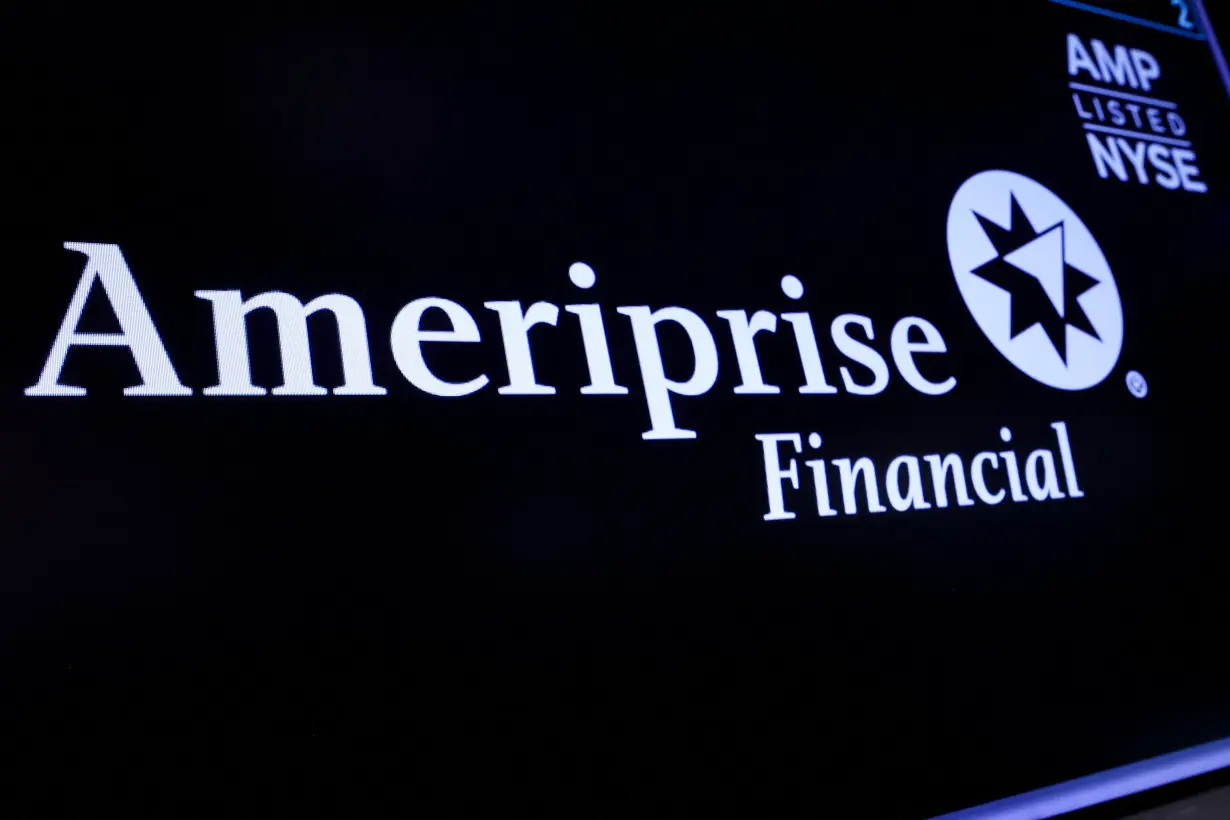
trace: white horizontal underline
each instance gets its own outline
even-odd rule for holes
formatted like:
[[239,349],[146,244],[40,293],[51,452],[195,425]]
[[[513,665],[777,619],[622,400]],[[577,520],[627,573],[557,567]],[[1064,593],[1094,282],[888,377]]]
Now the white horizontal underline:
[[1081,90],[1099,94],[1157,106],[1163,108],[1178,109],[1177,103],[1128,93],[1070,81],[1069,88],[1076,90]]
[[1091,124],[1083,124],[1086,130],[1097,131],[1120,136],[1131,137],[1181,147],[1190,147],[1192,142],[1183,140],[1160,136],[1153,134]]

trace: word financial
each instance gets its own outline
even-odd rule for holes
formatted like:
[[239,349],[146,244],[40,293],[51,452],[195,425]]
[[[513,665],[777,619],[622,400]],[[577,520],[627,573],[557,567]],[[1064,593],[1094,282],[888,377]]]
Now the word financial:
[[[830,486],[839,490],[842,511],[847,515],[885,512],[888,508],[881,502],[880,487],[892,509],[899,512],[948,507],[951,497],[959,507],[973,506],[977,501],[994,506],[1010,497],[1013,503],[1084,497],[1078,482],[1066,423],[1058,421],[1050,425],[1056,436],[1059,459],[1064,478],[1061,487],[1053,451],[1036,448],[1022,461],[1013,450],[976,452],[967,468],[960,454],[901,455],[890,460],[881,482],[875,463],[869,457],[830,459],[808,459],[802,463],[809,469],[817,516],[824,517],[838,516]],[[799,466],[792,455],[782,467],[782,452],[803,453],[803,437],[797,433],[755,435],[762,445],[769,512],[762,517],[767,521],[794,519],[797,515],[786,507],[785,489],[786,481],[796,491],[801,489]],[[819,450],[823,440],[813,432],[807,438],[808,449]],[[1012,441],[1011,431],[1005,427],[999,431],[1004,444]],[[924,482],[923,463],[931,479]],[[860,486],[864,504],[858,503]]]
[[[374,381],[365,314],[357,301],[339,292],[319,296],[306,303],[280,290],[244,297],[238,290],[197,290],[193,295],[211,304],[219,383],[202,390],[205,396],[381,396],[389,392]],[[1081,497],[1065,423],[1056,421],[1058,460],[1050,450],[1035,450],[1021,462],[1012,450],[976,453],[967,466],[958,454],[896,457],[889,463],[882,484],[872,459],[807,459],[818,516],[835,516],[837,492],[845,515],[860,513],[859,485],[866,513],[886,512],[880,493],[898,511],[948,506],[950,496],[959,507],[983,504]],[[195,391],[181,382],[126,261],[117,245],[69,242],[63,247],[86,254],[86,263],[37,382],[24,391],[30,397],[86,396],[86,387],[61,383],[67,356],[76,347],[123,347],[133,357],[142,383],[123,389],[124,396],[191,396]],[[650,423],[643,440],[696,439],[697,433],[676,425],[674,398],[705,395],[717,381],[718,355],[713,333],[701,315],[682,307],[651,308],[643,305],[614,308],[630,322]],[[444,298],[424,296],[403,306],[393,320],[388,340],[396,367],[411,385],[438,397],[463,397],[487,387],[489,376],[479,373],[465,381],[448,381],[430,368],[424,356],[424,345],[481,342],[475,317],[464,306]],[[764,383],[755,342],[758,333],[776,334],[779,319],[790,325],[804,381],[796,390],[801,394],[834,394],[840,391],[827,377],[809,313],[754,311],[716,310],[730,332],[741,382],[734,389],[735,394],[781,394],[781,387]],[[537,325],[557,326],[561,307],[541,300],[524,309],[520,301],[486,301],[482,305],[498,315],[509,384],[498,388],[500,395],[554,395],[557,388],[536,381],[529,331]],[[830,338],[837,351],[871,375],[857,380],[845,364],[837,368],[845,393],[874,396],[886,389],[891,373],[885,358],[867,343],[876,339],[872,319],[858,314],[841,314],[829,323]],[[950,392],[957,384],[954,377],[932,382],[919,371],[915,356],[943,354],[948,349],[936,326],[912,315],[894,323],[888,343],[897,374],[915,391],[932,397]],[[600,304],[565,304],[562,310],[576,316],[590,383],[579,390],[584,395],[628,395],[628,388],[616,383]],[[795,457],[782,462],[783,444],[802,454],[803,438],[797,433],[755,435],[762,446],[769,509],[765,521],[795,518],[786,507],[785,482],[800,490],[800,470]],[[283,383],[270,391],[253,383],[247,325],[250,313],[269,310],[276,319]],[[331,391],[315,382],[307,319],[320,312],[331,313],[336,323],[343,380]],[[666,376],[658,328],[667,322],[680,328],[688,339],[692,361],[691,375],[681,381]],[[94,283],[100,285],[120,329],[118,333],[91,333],[78,328]],[[574,263],[568,277],[582,291],[593,287],[597,278],[588,264]],[[795,276],[785,276],[780,285],[787,300],[800,300],[804,286]],[[433,312],[449,329],[425,329],[423,318]],[[930,470],[932,492],[929,501],[921,474],[924,462]],[[812,432],[806,439],[811,450],[820,449],[820,436]],[[1004,427],[1000,437],[1009,443],[1012,434]],[[851,334],[856,327],[865,342]]]

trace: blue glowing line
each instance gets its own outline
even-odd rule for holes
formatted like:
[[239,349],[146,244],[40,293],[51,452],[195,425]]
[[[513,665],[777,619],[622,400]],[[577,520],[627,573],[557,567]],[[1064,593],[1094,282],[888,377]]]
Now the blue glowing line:
[[1208,41],[1220,74],[1228,93],[1230,93],[1230,68],[1216,38],[1202,0],[1194,0],[1197,15],[1200,19],[1203,30],[1207,33]]
[[1040,789],[971,808],[943,815],[931,820],[1034,820],[1053,817],[1211,772],[1230,766],[1230,737]]
[[1074,0],[1050,0],[1050,2],[1128,22],[1196,40],[1206,40],[1205,34],[1190,31],[1177,27],[1163,24],[1119,12],[1104,9]]

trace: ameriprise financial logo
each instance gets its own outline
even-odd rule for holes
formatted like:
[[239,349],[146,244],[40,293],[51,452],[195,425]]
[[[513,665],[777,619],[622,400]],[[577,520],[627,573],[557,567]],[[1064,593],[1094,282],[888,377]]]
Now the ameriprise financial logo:
[[[1117,363],[1123,340],[1123,317],[1118,291],[1107,261],[1085,224],[1058,196],[1034,180],[1012,172],[996,170],[976,174],[960,186],[950,205],[947,224],[947,246],[957,286],[976,323],[998,351],[1018,369],[1042,384],[1066,390],[1087,389],[1102,382]],[[1022,462],[1013,450],[978,452],[967,465],[959,454],[900,455],[889,462],[882,481],[890,508],[900,512],[950,506],[950,488],[958,506],[997,505],[1009,497],[1016,502],[1082,497],[1065,422],[1054,422],[1052,426],[1064,480],[1060,483],[1053,451],[1034,449]],[[842,511],[849,516],[860,512],[858,489],[861,481],[866,512],[877,513],[888,510],[880,500],[878,470],[870,458],[803,461],[811,473],[818,516],[836,516],[828,478],[836,469]],[[798,466],[793,457],[783,469],[779,449],[783,443],[802,453],[802,436],[792,433],[757,435],[763,445],[769,504],[765,520],[788,520],[796,515],[785,506],[784,482],[800,490]],[[921,464],[927,464],[933,501],[927,497]],[[806,438],[810,449],[819,449],[822,438],[814,432]],[[1012,432],[1006,426],[999,431],[1002,442],[1011,443]],[[990,479],[998,472],[1003,474],[995,487]]]
[[[988,171],[970,178],[957,191],[948,214],[948,252],[959,291],[979,327],[1006,360],[1040,383],[1069,391],[1099,384],[1115,366],[1123,340],[1122,311],[1111,270],[1089,231],[1067,205],[1039,183],[1008,171]],[[196,290],[193,295],[212,304],[218,383],[201,390],[205,396],[386,396],[389,390],[374,381],[365,314],[356,299],[340,293],[321,294],[307,303],[281,290],[245,296],[238,290]],[[1035,449],[1022,460],[1011,450],[978,452],[967,463],[958,453],[894,457],[883,474],[870,458],[807,459],[818,517],[853,514],[886,512],[880,489],[894,511],[963,506],[1082,497],[1065,422],[1052,422],[1056,451]],[[123,347],[132,356],[142,381],[123,390],[125,397],[187,397],[195,391],[181,382],[122,252],[113,244],[67,242],[64,248],[86,254],[85,265],[37,382],[24,391],[31,397],[81,397],[88,388],[60,382],[68,354],[77,347]],[[849,362],[861,364],[871,379],[839,364],[835,380],[825,370],[810,312],[730,309],[715,311],[731,336],[740,380],[735,394],[776,395],[783,388],[763,381],[756,336],[777,333],[779,319],[789,326],[803,377],[798,394],[872,396],[885,391],[891,377],[870,317],[848,312],[827,325],[832,345]],[[696,439],[698,432],[677,425],[677,400],[704,395],[715,386],[719,368],[717,346],[708,321],[685,307],[616,306],[615,311],[630,322],[649,423],[641,438],[648,441]],[[415,388],[440,398],[460,398],[487,388],[491,379],[481,372],[464,381],[448,381],[433,371],[424,356],[424,345],[479,343],[483,340],[473,315],[461,304],[438,296],[409,301],[395,316],[388,337],[393,359],[402,376]],[[559,305],[501,300],[482,303],[497,314],[509,382],[496,390],[499,395],[550,396],[558,391],[537,379],[532,361],[531,328],[561,325]],[[919,394],[938,397],[956,388],[955,377],[932,381],[921,373],[914,358],[944,354],[948,347],[935,325],[919,316],[897,319],[889,334],[889,352],[898,377]],[[797,517],[787,506],[785,487],[801,490],[799,464],[805,438],[799,433],[755,434],[762,450],[769,522]],[[629,389],[616,381],[600,303],[565,304],[562,310],[575,316],[590,381],[579,390],[582,395],[628,395]],[[271,390],[253,384],[246,320],[256,310],[269,310],[276,318],[283,383]],[[338,334],[343,383],[331,390],[315,383],[307,320],[321,311],[332,314]],[[684,331],[692,352],[692,370],[684,380],[665,374],[658,328],[669,323]],[[80,332],[78,326],[95,282],[100,285],[120,330],[115,333]],[[598,281],[591,266],[578,261],[567,272],[572,285],[584,292]],[[782,294],[792,302],[804,297],[804,284],[789,274],[781,280]],[[423,329],[427,314],[447,321],[447,329]],[[810,450],[820,450],[821,435],[812,431],[805,437]],[[535,344],[551,344],[553,333],[534,333]],[[930,473],[930,495],[923,484],[923,463]],[[1013,435],[1004,427],[1000,439],[1009,444]]]

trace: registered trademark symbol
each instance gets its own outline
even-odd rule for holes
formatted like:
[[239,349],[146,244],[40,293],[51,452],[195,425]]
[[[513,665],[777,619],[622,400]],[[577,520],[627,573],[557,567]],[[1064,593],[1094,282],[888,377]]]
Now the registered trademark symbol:
[[1148,385],[1146,379],[1137,371],[1133,370],[1126,373],[1125,383],[1130,393],[1137,398],[1144,398],[1148,392]]

